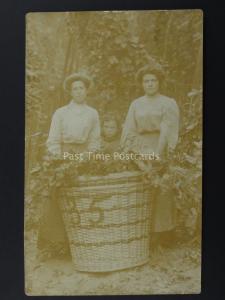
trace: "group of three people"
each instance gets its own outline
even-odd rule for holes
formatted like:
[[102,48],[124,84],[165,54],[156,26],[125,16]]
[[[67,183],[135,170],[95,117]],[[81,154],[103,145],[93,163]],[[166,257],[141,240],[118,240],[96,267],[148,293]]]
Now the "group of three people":
[[[119,137],[119,142],[121,149],[126,152],[132,152],[140,154],[156,153],[162,160],[168,152],[175,149],[178,140],[179,126],[179,110],[175,100],[160,93],[160,86],[163,77],[161,72],[148,66],[139,70],[136,77],[137,81],[141,84],[144,90],[144,95],[134,100],[130,106],[125,121],[123,125],[121,137]],[[69,92],[71,99],[69,104],[56,110],[53,116],[48,137],[47,144],[48,151],[54,155],[61,156],[64,152],[79,153],[87,151],[95,152],[101,148],[102,141],[101,136],[100,121],[98,113],[95,109],[86,104],[87,92],[91,82],[89,78],[80,74],[76,73],[66,78],[64,82],[64,89]],[[175,228],[174,205],[173,195],[169,191],[166,195],[162,194],[157,197],[154,213],[154,222],[152,230],[160,236],[166,235],[168,238]],[[56,207],[55,199],[50,200],[50,213],[53,220],[49,226],[45,223],[45,236],[53,240],[58,241],[66,240],[65,233],[59,213],[59,211]],[[103,131],[105,151],[112,151],[113,147],[117,147],[118,135],[118,123],[115,123],[117,118],[108,118],[103,125]],[[151,162],[146,163],[139,160],[138,165],[142,171],[150,172],[151,166]]]

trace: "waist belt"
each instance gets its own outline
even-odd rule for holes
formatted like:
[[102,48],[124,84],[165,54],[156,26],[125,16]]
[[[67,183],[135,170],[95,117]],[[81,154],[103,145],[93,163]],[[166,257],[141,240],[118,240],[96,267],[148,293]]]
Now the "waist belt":
[[66,145],[77,146],[75,145],[79,146],[77,145],[83,145],[87,143],[86,141],[84,142],[62,142],[61,145],[64,146],[62,145]]
[[144,131],[138,133],[141,135],[153,134],[157,134],[160,133],[160,130],[154,130],[150,131]]

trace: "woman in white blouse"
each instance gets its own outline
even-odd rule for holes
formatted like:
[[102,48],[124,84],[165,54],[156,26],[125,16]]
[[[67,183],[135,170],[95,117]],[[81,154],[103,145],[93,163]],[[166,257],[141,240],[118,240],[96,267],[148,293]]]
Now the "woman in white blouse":
[[[153,69],[148,66],[146,66],[137,72],[137,79],[142,84],[145,94],[142,96],[136,99],[131,103],[124,125],[121,140],[121,145],[124,150],[142,154],[153,154],[159,157],[159,161],[166,158],[166,153],[175,149],[178,140],[179,124],[179,110],[175,100],[159,93],[159,89],[163,73],[158,69]],[[175,206],[173,194],[169,186],[167,193],[159,192],[155,200],[154,218],[153,231],[158,233],[158,241],[163,240],[165,235],[169,238],[174,234],[175,222]],[[151,171],[151,161],[147,163],[139,162],[139,167],[144,171]]]
[[[71,100],[69,104],[58,109],[56,111],[53,116],[50,128],[48,139],[46,143],[48,151],[52,154],[54,158],[62,158],[64,152],[75,153],[83,153],[87,151],[91,151],[93,152],[99,149],[101,144],[100,129],[100,125],[98,113],[95,109],[87,105],[86,102],[87,91],[91,83],[90,77],[75,73],[66,78],[64,82],[64,89],[71,95]],[[43,223],[40,230],[39,239],[40,245],[46,246],[47,243],[49,246],[54,245],[54,247],[64,248],[64,250],[69,251],[69,243],[66,235],[60,210],[56,199],[57,195],[53,192],[46,204],[46,209],[43,218]]]
[[74,152],[95,151],[100,148],[100,125],[98,113],[95,109],[86,104],[87,91],[92,81],[86,76],[75,73],[66,78],[64,85],[64,89],[70,93],[71,99],[69,104],[58,109],[56,111],[53,116],[47,142],[47,147],[49,152],[57,156],[61,156],[65,152]]

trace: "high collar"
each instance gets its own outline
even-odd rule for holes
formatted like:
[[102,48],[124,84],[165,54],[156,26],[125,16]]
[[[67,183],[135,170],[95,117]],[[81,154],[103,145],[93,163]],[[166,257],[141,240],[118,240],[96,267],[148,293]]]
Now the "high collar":
[[161,94],[159,93],[158,93],[152,97],[147,95],[146,93],[144,97],[147,102],[154,102],[158,100],[160,98]]
[[106,137],[104,134],[102,135],[105,142],[114,142],[112,141],[118,140],[119,136],[119,133],[117,133],[117,134],[111,137]]
[[74,102],[76,101],[71,100],[69,104],[68,105],[69,108],[73,108],[78,109],[78,110],[83,108],[87,106],[85,102],[83,103],[79,103],[81,104]]

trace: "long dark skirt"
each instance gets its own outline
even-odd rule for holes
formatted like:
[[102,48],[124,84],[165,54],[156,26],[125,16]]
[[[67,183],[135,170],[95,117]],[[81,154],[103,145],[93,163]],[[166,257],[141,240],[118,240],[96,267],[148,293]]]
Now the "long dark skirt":
[[61,212],[59,206],[57,197],[54,192],[45,204],[44,211],[41,222],[40,227],[38,239],[38,244],[40,249],[48,249],[52,252],[51,255],[62,255],[70,253],[69,247],[69,243],[65,229]]
[[168,188],[167,191],[163,191],[159,188],[154,191],[152,202],[152,231],[155,232],[160,232],[169,231],[174,229],[176,225],[176,209],[174,193],[172,189],[173,188]]
[[177,244],[176,233],[176,223],[177,213],[175,200],[175,196],[172,188],[168,188],[167,191],[163,191],[157,188],[152,195],[152,208],[151,219],[152,217],[151,224],[151,231],[150,236],[151,240],[150,244],[152,250],[157,248],[158,246],[167,247],[173,247]]

